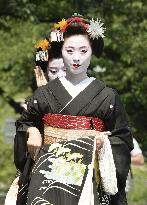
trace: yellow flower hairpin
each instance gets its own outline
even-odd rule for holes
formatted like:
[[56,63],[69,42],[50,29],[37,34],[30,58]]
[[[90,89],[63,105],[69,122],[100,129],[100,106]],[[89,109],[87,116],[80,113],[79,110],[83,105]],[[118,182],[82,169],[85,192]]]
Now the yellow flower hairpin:
[[48,40],[44,39],[42,40],[40,40],[40,41],[36,43],[34,47],[36,48],[40,48],[44,51],[48,50],[49,46],[50,45]]
[[54,28],[56,29],[60,29],[61,30],[67,25],[67,21],[64,19],[61,20],[63,21],[59,21],[59,22],[54,24]]

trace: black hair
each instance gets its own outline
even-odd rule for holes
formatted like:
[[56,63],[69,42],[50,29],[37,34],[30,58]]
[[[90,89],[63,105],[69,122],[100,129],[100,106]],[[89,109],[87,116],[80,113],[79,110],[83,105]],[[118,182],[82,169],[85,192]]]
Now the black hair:
[[64,33],[64,39],[65,39],[71,36],[76,35],[86,35],[88,38],[90,42],[92,49],[93,53],[96,57],[100,57],[102,53],[104,45],[104,42],[102,37],[97,38],[99,39],[95,38],[95,39],[89,37],[88,33],[87,33],[86,29],[82,24],[81,22],[76,22],[76,21],[74,22],[69,25]]
[[[36,66],[42,67],[41,68],[45,74],[46,72],[47,74],[47,69],[49,62],[53,59],[62,58],[62,56],[61,51],[60,53],[62,47],[62,43],[55,43],[57,42],[51,44],[53,45],[50,47],[49,46],[48,53],[48,61],[44,61],[40,60],[39,61],[35,61]],[[42,51],[42,48],[38,48],[40,49],[37,49],[37,52]]]
[[48,64],[52,59],[61,58],[62,58],[62,55],[61,51],[63,43],[64,42],[53,42],[52,41],[51,46],[48,50]]

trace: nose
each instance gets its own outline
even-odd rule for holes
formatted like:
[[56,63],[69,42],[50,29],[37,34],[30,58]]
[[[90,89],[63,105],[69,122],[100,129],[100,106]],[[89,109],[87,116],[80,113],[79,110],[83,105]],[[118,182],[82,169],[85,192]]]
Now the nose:
[[80,56],[78,52],[75,52],[73,56],[73,63],[79,63],[80,61]]

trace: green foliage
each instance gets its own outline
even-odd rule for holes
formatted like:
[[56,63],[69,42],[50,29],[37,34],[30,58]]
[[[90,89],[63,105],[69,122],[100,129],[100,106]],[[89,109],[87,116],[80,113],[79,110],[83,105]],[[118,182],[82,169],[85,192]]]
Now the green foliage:
[[146,125],[147,109],[147,94],[146,90],[147,84],[147,65],[146,60],[147,46],[147,21],[146,17],[147,9],[147,4],[143,1],[138,0],[132,1],[118,0],[112,1],[106,0],[101,3],[101,7],[98,12],[103,16],[107,30],[106,33],[105,43],[105,47],[103,55],[99,60],[99,65],[106,68],[106,72],[102,73],[95,73],[95,77],[102,79],[110,86],[118,90],[121,95],[126,107],[131,123],[134,132],[136,136],[139,136],[143,139],[137,139],[143,143],[145,150],[146,148],[147,134],[146,136],[147,129]]
[[4,27],[0,31],[1,40],[0,43],[1,50],[0,53],[1,56],[0,67],[1,76],[0,87],[4,89],[7,93],[12,95],[12,94],[17,92],[24,91],[30,86],[33,74],[34,62],[34,47],[36,40],[37,38],[37,41],[40,37],[45,37],[45,30],[48,30],[48,26],[43,24],[41,26],[39,25],[32,24],[31,22],[27,21],[28,22],[23,22],[19,20],[15,20],[15,21],[8,18],[3,18],[0,20],[0,24]]
[[0,141],[1,145],[0,148],[1,146],[0,155],[0,165],[1,169],[0,174],[0,181],[3,182],[8,182],[13,179],[16,173],[16,170],[13,163],[13,147],[12,145],[4,144],[4,141],[3,143],[1,139]]

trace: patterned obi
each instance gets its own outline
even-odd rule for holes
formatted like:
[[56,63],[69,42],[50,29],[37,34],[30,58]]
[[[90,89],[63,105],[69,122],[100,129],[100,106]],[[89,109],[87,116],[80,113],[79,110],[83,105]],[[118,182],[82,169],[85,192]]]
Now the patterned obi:
[[104,124],[102,120],[98,118],[95,118],[83,116],[75,116],[58,114],[54,114],[48,113],[50,114],[46,114],[42,119],[44,124],[44,144],[48,144],[65,140],[70,140],[74,138],[75,139],[87,136],[94,136],[99,134],[97,133],[104,131]]

